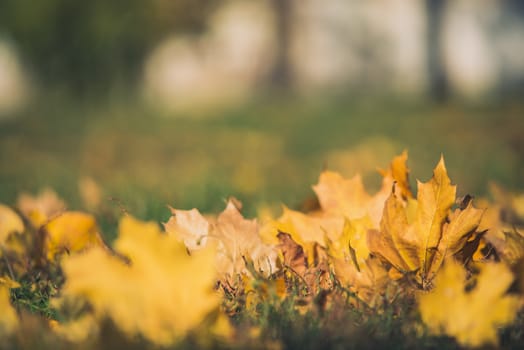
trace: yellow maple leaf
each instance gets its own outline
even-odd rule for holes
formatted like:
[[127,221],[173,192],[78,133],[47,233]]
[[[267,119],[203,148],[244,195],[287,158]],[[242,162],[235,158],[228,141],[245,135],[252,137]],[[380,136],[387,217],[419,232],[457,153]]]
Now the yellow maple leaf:
[[400,196],[405,199],[414,198],[410,187],[409,180],[409,169],[407,166],[408,153],[405,149],[402,154],[394,157],[390,164],[389,168],[386,170],[379,170],[385,180],[390,179],[396,183],[396,188],[399,192]]
[[346,287],[353,291],[368,304],[373,304],[384,285],[387,274],[376,259],[368,260],[369,252],[367,237],[369,230],[378,227],[383,212],[384,204],[396,182],[397,191],[403,198],[411,200],[412,196],[409,186],[408,176],[409,170],[406,165],[407,157],[407,151],[395,157],[386,171],[382,171],[383,179],[381,190],[372,196],[366,192],[359,174],[350,179],[345,179],[336,172],[326,171],[321,174],[318,183],[313,188],[317,195],[322,210],[305,214],[284,208],[284,212],[277,222],[278,231],[285,232],[305,250],[306,256],[310,258],[314,256],[316,244],[327,248],[333,268],[339,281]]
[[504,295],[513,280],[513,275],[505,265],[492,263],[482,265],[475,287],[471,290],[465,292],[466,273],[462,266],[449,258],[435,280],[435,289],[430,292],[422,294],[419,299],[419,308],[422,319],[432,333],[437,334],[444,334],[455,337],[460,344],[464,346],[476,347],[485,344],[496,344],[498,327],[510,324],[513,320],[518,309],[519,301],[517,297]]
[[359,265],[364,263],[369,255],[369,251],[366,240],[367,231],[372,228],[372,223],[368,217],[364,217],[362,218],[353,220],[345,219],[344,225],[340,236],[337,240],[331,241],[327,236],[328,241],[327,245],[330,255],[336,258],[342,258],[351,259],[357,269],[360,269]]
[[426,183],[418,182],[418,192],[417,197],[418,205],[416,225],[417,235],[420,241],[419,257],[423,263],[424,272],[428,271],[431,262],[440,240],[442,233],[442,227],[449,211],[455,200],[456,192],[456,186],[452,185],[447,173],[443,157],[442,157],[434,170],[432,179]]
[[397,187],[401,195],[405,198],[412,198],[411,192],[408,179],[409,170],[406,165],[407,159],[407,152],[403,152],[400,156],[395,157],[386,171],[380,171],[383,176],[381,189],[373,195],[368,194],[365,189],[361,176],[358,174],[349,179],[343,178],[339,173],[331,171],[325,171],[320,175],[319,182],[313,188],[317,196],[323,212],[332,215],[338,215],[350,219],[354,219],[368,216],[376,228],[379,225],[382,215],[384,204],[390,193],[393,183],[397,183]]
[[343,231],[344,217],[340,216],[326,214],[322,212],[313,212],[306,214],[288,208],[284,206],[282,215],[276,220],[266,225],[264,234],[276,237],[280,231],[289,234],[292,239],[303,248],[307,257],[314,257],[316,244],[326,249],[330,244],[334,255],[339,253],[339,247],[343,244],[347,244],[341,242],[341,235]]
[[524,228],[522,225],[524,217],[522,211],[524,200],[524,195],[512,195],[496,184],[490,183],[490,191],[496,203],[483,203],[486,207],[485,213],[479,226],[479,230],[483,230],[487,231],[483,238],[488,243],[495,248],[495,250],[502,260],[512,266],[518,263],[524,256]]
[[125,217],[120,220],[119,235],[114,245],[117,252],[125,256],[131,261],[127,264],[117,257],[99,248],[93,248],[83,254],[72,256],[63,261],[63,268],[66,278],[66,282],[62,290],[62,301],[72,298],[86,299],[92,306],[97,318],[110,317],[120,329],[130,336],[139,333],[154,343],[161,345],[169,345],[185,336],[188,331],[199,325],[210,312],[217,309],[220,301],[219,295],[212,290],[215,282],[215,272],[213,268],[215,257],[215,251],[211,246],[188,255],[185,246],[172,237],[162,233],[156,223],[139,221],[131,217]]
[[296,242],[302,245],[314,242],[324,246],[326,236],[333,241],[338,240],[341,234],[344,222],[344,217],[339,215],[331,215],[320,212],[305,214],[298,211],[292,210],[284,206],[282,215],[275,223],[275,227],[276,231],[286,232],[290,234]]
[[105,245],[99,234],[95,219],[92,215],[81,212],[74,212],[65,212],[54,218],[44,225],[45,236],[44,245],[45,254],[50,261],[55,260],[57,256],[66,253],[78,252],[95,246],[105,248]]
[[259,227],[256,219],[249,220],[244,218],[232,201],[229,201],[223,212],[219,214],[213,226],[211,237],[219,241],[219,259],[218,263],[219,271],[227,275],[233,276],[239,273],[247,273],[243,256],[253,261],[256,270],[266,275],[276,271],[275,264],[276,254],[270,246],[263,243],[258,231]]
[[366,240],[368,230],[373,226],[368,217],[363,217],[365,218],[350,220],[346,218],[340,239],[332,242],[328,240],[328,250],[335,275],[339,282],[357,295],[359,299],[371,306],[375,305],[387,281],[387,272],[377,259],[369,256],[369,251]]
[[324,171],[320,176],[318,184],[313,187],[323,211],[335,213],[350,219],[364,217],[367,213],[367,207],[372,197],[366,191],[360,175],[358,174],[349,179],[344,179],[339,173],[331,171]]
[[196,208],[189,210],[181,210],[170,208],[172,215],[164,227],[167,233],[181,240],[190,251],[206,246],[210,228],[210,224],[200,213]]
[[[387,259],[400,271],[409,271],[416,270],[420,265],[420,258],[419,249],[421,245],[421,241],[412,228],[408,223],[407,215],[402,202],[393,192],[386,202],[383,215],[381,222],[381,233],[377,236],[374,232],[368,236],[371,249],[380,252]],[[377,241],[383,244],[381,247],[373,248]]]
[[187,211],[172,209],[172,216],[165,225],[166,231],[184,243],[189,250],[197,250],[211,243],[217,245],[217,257],[215,268],[224,279],[231,280],[237,274],[250,274],[246,268],[244,258],[253,262],[256,270],[267,276],[276,271],[276,252],[272,246],[263,242],[259,230],[259,226],[256,219],[250,220],[244,218],[231,199],[222,213],[215,219],[206,219],[195,209]]
[[449,223],[447,222],[443,225],[441,238],[434,256],[427,273],[429,278],[433,277],[446,257],[451,256],[459,252],[464,246],[469,239],[471,239],[470,234],[476,230],[481,220],[484,211],[473,207],[472,201],[469,201],[465,208],[461,209],[461,208],[456,209],[448,217]]
[[402,272],[417,271],[417,279],[423,288],[428,288],[431,281],[445,258],[459,252],[471,237],[480,223],[483,211],[473,207],[471,201],[467,200],[461,207],[452,212],[451,208],[455,201],[456,189],[448,177],[443,158],[442,157],[435,169],[432,179],[426,183],[418,182],[418,190],[416,206],[412,200],[401,199],[394,189],[385,204],[380,227],[380,231],[372,230],[368,232],[368,245],[371,251],[380,255],[398,270]]

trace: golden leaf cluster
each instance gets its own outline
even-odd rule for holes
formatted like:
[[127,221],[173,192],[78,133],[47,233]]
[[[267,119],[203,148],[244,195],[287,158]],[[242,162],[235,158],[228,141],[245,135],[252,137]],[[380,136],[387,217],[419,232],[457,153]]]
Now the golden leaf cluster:
[[[352,308],[380,313],[384,307],[400,298],[408,298],[418,306],[422,321],[429,333],[454,337],[460,345],[473,347],[497,343],[499,329],[512,324],[521,305],[524,288],[524,245],[522,200],[492,185],[495,204],[480,199],[481,209],[474,206],[471,196],[457,198],[457,189],[450,179],[442,157],[427,182],[417,181],[416,192],[411,190],[406,152],[402,152],[385,170],[380,170],[382,185],[375,194],[368,193],[359,174],[347,179],[337,172],[323,171],[313,188],[317,205],[307,213],[284,207],[279,217],[266,215],[257,219],[244,218],[239,200],[231,198],[219,215],[204,215],[197,209],[186,210],[171,208],[171,216],[162,226],[155,222],[141,222],[125,212],[120,220],[117,237],[111,245],[105,243],[95,215],[86,212],[69,210],[56,193],[48,189],[37,196],[22,193],[15,208],[0,204],[0,308],[0,337],[19,333],[22,322],[20,306],[13,297],[19,289],[46,290],[52,306],[61,317],[48,325],[55,335],[76,343],[92,341],[101,335],[108,319],[128,339],[140,338],[158,346],[170,346],[190,337],[232,339],[243,335],[234,332],[229,318],[244,312],[255,320],[269,302],[279,306],[292,299],[296,311],[319,316],[333,309]],[[93,180],[86,178],[79,183],[85,207],[93,212],[101,206],[101,190]],[[32,276],[39,273],[39,282]]]

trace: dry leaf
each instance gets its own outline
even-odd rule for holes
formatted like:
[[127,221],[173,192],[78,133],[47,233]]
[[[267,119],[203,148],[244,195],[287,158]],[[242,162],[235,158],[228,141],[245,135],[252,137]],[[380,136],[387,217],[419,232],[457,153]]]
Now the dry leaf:
[[184,243],[190,251],[196,250],[206,246],[210,242],[217,245],[217,260],[215,266],[219,274],[226,280],[230,281],[234,280],[236,274],[250,274],[246,268],[244,258],[253,262],[256,270],[267,276],[276,271],[276,253],[273,247],[263,242],[259,232],[258,221],[245,219],[231,199],[225,209],[215,220],[205,218],[195,209],[187,211],[172,209],[172,216],[165,225],[166,231]]
[[80,212],[64,212],[47,223],[44,227],[45,233],[44,249],[48,260],[53,261],[60,255],[65,253],[69,254],[74,252],[78,252],[93,247],[106,247],[99,234],[95,219],[92,215]]
[[443,268],[437,276],[435,282],[436,287],[433,291],[420,295],[419,309],[424,322],[433,334],[444,334],[455,337],[462,346],[476,347],[486,344],[497,344],[497,328],[510,324],[513,320],[518,309],[519,301],[517,297],[504,295],[513,280],[513,276],[509,269],[502,264],[482,264],[475,286],[472,290],[465,291],[466,273],[461,265],[452,260],[448,259]]
[[279,247],[282,253],[284,266],[292,271],[292,273],[300,278],[307,288],[306,296],[310,298],[316,295],[322,290],[329,290],[333,287],[331,279],[329,275],[328,256],[323,248],[317,244],[313,244],[313,254],[309,256],[305,256],[303,247],[293,240],[292,236],[287,233],[279,232],[278,237],[280,243]]
[[327,246],[331,256],[338,258],[346,258],[350,257],[357,269],[359,269],[359,264],[363,264],[369,255],[369,251],[366,240],[368,230],[372,229],[372,223],[368,217],[363,217],[363,218],[351,220],[345,219],[341,235],[337,240],[331,241],[327,236],[328,242]]
[[[413,271],[419,268],[421,263],[420,248],[423,243],[415,230],[413,226],[409,225],[406,211],[401,200],[392,192],[385,205],[383,217],[381,223],[381,233],[386,233],[383,238],[387,242],[386,246],[391,250],[384,250],[383,256],[387,258],[398,270],[404,272],[409,271]],[[375,251],[372,243],[377,240],[370,240],[370,248]],[[384,255],[386,252],[391,255]]]
[[502,259],[509,265],[514,265],[518,263],[520,259],[524,257],[524,238],[523,231],[524,215],[521,215],[522,210],[521,202],[523,201],[524,195],[512,195],[496,184],[490,183],[490,191],[497,202],[494,204],[485,203],[486,208],[485,213],[479,226],[479,230],[487,231],[484,238],[487,243],[494,247],[498,255]]
[[190,210],[178,210],[170,207],[172,215],[164,227],[167,233],[181,240],[190,251],[206,246],[207,240],[209,234],[210,226],[209,222],[202,216],[198,210],[194,208]]
[[255,269],[264,275],[267,276],[276,271],[276,253],[272,247],[262,242],[259,232],[259,228],[256,219],[248,220],[243,217],[232,201],[229,201],[225,209],[218,217],[213,226],[211,236],[219,241],[219,262],[220,272],[232,276],[238,273],[247,273],[243,256],[254,262]]
[[323,215],[323,213],[315,213],[305,214],[284,207],[282,216],[275,222],[274,229],[275,236],[279,231],[288,233],[300,245],[305,249],[308,256],[313,255],[313,242],[325,247],[326,237],[333,241],[338,240],[342,231],[344,221],[344,217],[338,216]]
[[442,235],[442,228],[451,207],[454,203],[456,194],[456,186],[452,185],[447,173],[443,157],[442,157],[434,171],[432,179],[426,183],[418,182],[418,192],[417,197],[418,205],[416,227],[417,235],[420,241],[419,258],[422,263],[423,274],[426,274],[432,261]]
[[358,174],[350,179],[344,179],[339,173],[331,171],[324,171],[320,176],[318,184],[312,187],[316,193],[323,211],[333,213],[351,219],[359,218],[368,214],[368,205],[371,200],[371,196],[366,192],[360,175]]
[[298,275],[302,277],[304,276],[308,268],[308,261],[303,249],[303,248],[292,239],[290,234],[283,232],[279,232],[277,236],[280,241],[279,248],[282,252],[283,256],[283,262],[285,266],[293,271]]
[[395,157],[386,171],[381,171],[383,178],[381,189],[377,193],[372,196],[367,193],[364,187],[361,176],[358,174],[349,179],[344,179],[340,174],[330,171],[324,171],[320,176],[318,184],[313,187],[321,206],[323,212],[332,215],[344,217],[351,220],[368,216],[371,220],[375,228],[379,226],[385,202],[391,191],[392,186],[396,182],[400,194],[405,198],[412,198],[411,190],[409,188],[408,176],[409,170],[406,165],[407,159],[407,152],[403,152],[402,155]]
[[307,242],[315,242],[321,244],[324,242],[324,238],[327,232],[333,232],[328,226],[327,230],[323,224],[322,217],[311,215],[313,214],[306,214],[284,207],[283,209],[283,213],[277,221],[277,230],[289,233],[299,244],[303,244]]
[[388,169],[379,171],[385,179],[392,179],[396,184],[396,188],[399,192],[397,193],[404,199],[414,198],[410,187],[409,180],[409,169],[407,166],[408,152],[403,150],[402,154],[393,158]]
[[386,271],[377,259],[369,256],[369,250],[366,241],[367,233],[372,226],[371,221],[367,218],[351,220],[346,219],[342,234],[338,241],[328,242],[328,250],[336,277],[343,286],[356,294],[358,298],[370,306],[375,306],[385,285],[387,275]]
[[486,235],[486,240],[494,247],[501,259],[511,266],[517,264],[520,260],[524,258],[524,235],[515,229],[511,230],[502,232],[502,238],[497,237],[493,234],[489,235]]
[[[368,231],[368,245],[371,251],[380,255],[399,271],[404,273],[416,271],[418,281],[423,288],[429,288],[434,277],[444,259],[461,251],[469,240],[474,236],[484,211],[474,208],[468,198],[460,207],[451,213],[451,208],[455,200],[456,188],[452,185],[447,173],[443,157],[435,168],[433,178],[427,183],[418,183],[417,205],[413,205],[411,199],[406,201],[399,197],[394,188],[386,202],[380,227],[380,231]],[[416,210],[416,215],[410,219],[412,210]]]
[[130,259],[130,264],[126,264],[120,259],[99,248],[94,248],[82,254],[69,257],[63,261],[63,269],[67,280],[62,291],[62,300],[78,298],[87,300],[93,307],[96,316],[99,320],[109,316],[120,329],[130,336],[139,333],[152,342],[161,345],[171,344],[186,335],[188,331],[200,324],[208,313],[217,308],[220,300],[218,294],[212,290],[215,280],[215,273],[212,268],[215,258],[215,252],[210,246],[188,256],[185,246],[169,236],[163,234],[154,222],[143,223],[130,217],[123,217],[120,223],[119,235],[115,242],[116,251]]
[[481,220],[484,211],[473,207],[472,201],[469,201],[464,209],[456,209],[449,217],[449,223],[444,224],[442,235],[436,252],[428,273],[430,277],[434,275],[439,268],[445,258],[456,254],[461,250],[472,237],[472,233],[476,230]]
[[332,260],[335,276],[343,286],[351,291],[362,301],[371,307],[377,306],[382,300],[382,296],[384,292],[386,285],[389,281],[387,272],[378,259],[370,256],[363,264],[359,264],[360,270],[356,269],[352,262],[346,258],[344,259],[337,258]]

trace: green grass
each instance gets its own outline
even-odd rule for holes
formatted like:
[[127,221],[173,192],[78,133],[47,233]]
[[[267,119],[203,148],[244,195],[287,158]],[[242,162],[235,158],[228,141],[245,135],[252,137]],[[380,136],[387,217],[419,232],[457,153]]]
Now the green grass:
[[252,215],[259,203],[284,203],[294,207],[311,194],[310,186],[316,182],[320,171],[326,166],[350,176],[357,172],[363,173],[368,184],[376,186],[380,178],[374,173],[377,165],[386,166],[390,158],[404,149],[409,150],[413,178],[428,179],[441,153],[445,155],[452,180],[459,185],[459,192],[485,195],[488,181],[497,181],[512,191],[524,189],[523,106],[508,103],[495,106],[473,107],[456,104],[443,106],[387,100],[298,99],[261,99],[239,108],[197,118],[179,117],[165,118],[138,102],[122,99],[109,102],[80,103],[67,97],[37,103],[23,111],[17,118],[0,122],[0,201],[13,203],[20,191],[35,191],[45,186],[52,186],[73,208],[81,205],[76,184],[79,178],[86,175],[98,181],[107,196],[118,198],[138,216],[159,219],[157,210],[168,204],[183,208],[197,207],[205,211],[219,211],[228,196],[235,195],[244,202]]

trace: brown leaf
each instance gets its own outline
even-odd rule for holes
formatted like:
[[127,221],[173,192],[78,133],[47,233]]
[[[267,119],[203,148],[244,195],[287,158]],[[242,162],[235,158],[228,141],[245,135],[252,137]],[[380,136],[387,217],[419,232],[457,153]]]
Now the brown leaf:
[[172,208],[170,208],[172,215],[166,224],[164,224],[165,231],[169,234],[184,242],[185,245],[190,251],[202,248],[202,247],[206,246],[210,228],[209,222],[202,216],[198,210],[194,208],[190,210],[179,210]]
[[[283,263],[288,268],[305,283],[307,290],[307,297],[311,297],[316,295],[323,290],[331,290],[333,286],[329,271],[328,256],[324,248],[316,243],[312,243],[312,256],[305,256],[303,247],[296,243],[288,233],[283,232],[279,232],[277,236],[280,242],[279,248],[281,249],[284,260]],[[305,300],[306,304],[312,300]]]
[[280,242],[278,247],[282,252],[284,259],[284,265],[290,268],[300,276],[303,278],[308,267],[307,257],[305,256],[303,248],[292,239],[290,234],[283,232],[279,232],[277,236]]

